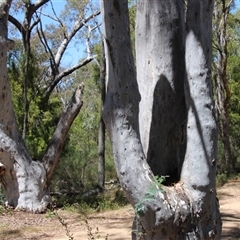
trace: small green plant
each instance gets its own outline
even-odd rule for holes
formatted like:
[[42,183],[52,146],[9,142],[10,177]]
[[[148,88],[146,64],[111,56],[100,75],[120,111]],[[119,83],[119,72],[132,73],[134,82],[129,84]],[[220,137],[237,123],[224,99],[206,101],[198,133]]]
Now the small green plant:
[[51,218],[55,217],[55,214],[53,209],[48,209],[45,216],[47,218]]
[[[87,230],[88,240],[93,240],[102,238],[101,237],[99,234],[99,230],[97,227],[95,232],[93,232],[93,230],[88,221],[87,218],[84,218],[84,220]],[[106,238],[105,236],[104,240],[108,240],[108,235],[106,235]]]
[[[96,196],[91,196],[91,198],[84,198],[80,199],[78,203],[74,204],[77,208],[79,212],[83,214],[87,214],[95,212],[99,212],[101,211],[119,209],[119,208],[128,204],[128,202],[123,194],[123,190],[120,190],[116,192],[115,191],[110,193],[109,192],[103,193],[105,194],[100,194]],[[64,207],[66,210],[65,206]]]
[[0,186],[0,205],[2,205],[3,206],[6,200],[2,189]]
[[51,218],[56,217],[61,224],[65,229],[66,235],[68,238],[68,240],[74,240],[73,233],[72,235],[67,224],[63,218],[58,214],[57,210],[53,209],[51,209],[47,212],[46,217],[47,218]]
[[227,184],[228,178],[226,173],[220,173],[222,174],[218,174],[216,177],[216,185],[219,186],[223,186],[226,182]]
[[160,192],[164,192],[164,190],[162,186],[162,184],[168,176],[154,176],[153,181],[153,182],[147,190],[143,198],[139,200],[139,201],[135,206],[136,222],[136,229],[132,231],[136,234],[137,239],[140,240],[144,238],[145,232],[141,225],[140,220],[139,218],[144,215],[144,214],[146,210],[146,202],[150,201],[156,198],[157,194]]
[[13,207],[9,206],[0,205],[0,215],[13,215],[14,214],[14,210]]
[[135,212],[137,216],[138,217],[143,216],[144,213],[146,209],[146,202],[153,200],[156,196],[159,191],[162,192],[164,191],[162,187],[162,184],[165,180],[167,176],[154,176],[153,182],[147,190],[144,196],[135,206]]

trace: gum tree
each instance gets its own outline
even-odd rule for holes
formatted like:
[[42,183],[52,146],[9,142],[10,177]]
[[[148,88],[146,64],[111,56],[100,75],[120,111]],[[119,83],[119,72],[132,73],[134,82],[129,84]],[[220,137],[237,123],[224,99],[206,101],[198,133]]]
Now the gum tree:
[[[128,199],[136,211],[136,219],[133,238],[150,239],[220,239],[221,233],[221,222],[216,195],[215,185],[217,134],[214,106],[212,96],[211,68],[212,52],[211,46],[212,40],[212,21],[213,1],[205,0],[189,0],[185,2],[176,0],[162,1],[137,0],[136,39],[136,72],[131,46],[129,30],[128,0],[114,1],[102,0],[101,7],[105,41],[107,92],[103,115],[110,138],[118,177]],[[163,178],[159,174],[165,175],[169,173],[172,184],[176,174],[180,180],[170,187],[161,184]]]
[[[7,76],[7,52],[13,45],[13,41],[8,39],[8,27],[7,23],[11,1],[0,1],[0,42],[1,46],[0,65],[1,70],[0,77],[0,156],[0,179],[5,193],[6,201],[6,205],[25,210],[35,212],[40,212],[45,211],[50,201],[49,188],[52,176],[60,157],[67,134],[73,122],[80,110],[83,104],[82,100],[83,88],[81,84],[77,86],[69,101],[65,104],[59,117],[54,131],[50,139],[44,154],[39,161],[34,161],[30,155],[23,140],[24,134],[21,133],[17,124],[16,118],[13,107],[10,85]],[[60,67],[60,62],[63,56],[64,50],[68,43],[70,37],[66,37],[55,57],[53,60],[55,68],[58,74],[52,76],[48,83],[44,92],[47,96],[52,92],[61,79],[72,72],[82,64],[80,63],[63,71],[58,71]],[[39,19],[30,26],[30,19],[37,9],[47,2],[46,0],[41,0],[34,3],[27,1],[25,3],[29,10],[26,14],[26,20],[21,28],[22,36],[30,41],[30,27],[31,31],[41,19]],[[80,25],[81,20],[79,18],[75,25]],[[47,52],[52,51],[47,46]],[[86,61],[90,62],[93,58],[92,57]],[[26,67],[30,66],[26,61]],[[44,41],[46,47],[47,42]],[[76,26],[73,26],[75,31]]]

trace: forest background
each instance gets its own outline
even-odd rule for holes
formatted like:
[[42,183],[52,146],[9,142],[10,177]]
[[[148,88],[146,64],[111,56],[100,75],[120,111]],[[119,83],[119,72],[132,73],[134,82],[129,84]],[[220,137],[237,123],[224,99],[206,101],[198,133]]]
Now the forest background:
[[[50,189],[51,193],[56,197],[56,204],[60,206],[66,203],[70,204],[82,201],[82,196],[87,195],[104,186],[99,179],[113,183],[117,182],[117,178],[109,141],[106,135],[105,141],[103,166],[99,166],[99,159],[102,153],[99,149],[99,128],[101,120],[102,94],[101,70],[102,66],[101,33],[101,26],[98,9],[98,1],[83,0],[80,5],[77,1],[69,0],[67,1],[50,1],[43,5],[33,16],[31,33],[28,38],[31,55],[26,48],[27,42],[22,38],[22,34],[12,18],[9,24],[9,37],[15,41],[15,47],[8,53],[8,77],[11,85],[14,107],[19,127],[28,150],[33,159],[40,160],[53,133],[60,114],[71,98],[74,91],[80,83],[84,83],[84,103],[80,112],[74,121],[68,133],[58,165],[54,173]],[[215,6],[213,24],[214,32],[213,51],[214,49],[213,66],[214,94],[216,103],[219,134],[218,165],[217,183],[221,185],[225,183],[229,177],[240,173],[240,68],[240,16],[239,1],[222,1],[218,0]],[[58,70],[66,74],[57,82],[48,98],[43,98],[43,92],[53,71],[51,57],[56,56],[67,34],[71,33],[75,22],[80,15],[84,18],[91,16],[75,33],[70,40],[59,62]],[[27,8],[27,4],[20,1],[14,1],[10,13],[13,17],[24,25],[24,18]],[[131,35],[134,41],[135,1],[130,1],[129,5],[131,25]],[[4,202],[4,197],[2,192],[0,201]],[[28,66],[26,72],[26,59],[28,59]],[[224,75],[223,82],[219,78]],[[96,201],[92,204],[96,208]],[[104,174],[104,178],[100,177]]]

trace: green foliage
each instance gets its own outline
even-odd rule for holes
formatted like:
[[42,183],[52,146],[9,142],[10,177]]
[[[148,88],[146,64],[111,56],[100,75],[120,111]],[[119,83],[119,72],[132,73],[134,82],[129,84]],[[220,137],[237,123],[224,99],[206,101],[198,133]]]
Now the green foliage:
[[[228,49],[227,70],[228,84],[230,92],[230,101],[228,106],[229,120],[229,125],[230,141],[233,161],[235,165],[235,171],[240,172],[240,125],[239,126],[240,118],[240,63],[240,30],[240,10],[235,11],[230,13],[227,20],[227,35]],[[223,174],[228,171],[228,167],[224,161],[224,157],[223,140],[221,139],[221,135],[219,135],[218,154],[218,173]],[[213,37],[216,38],[215,33],[217,27],[216,23],[216,19],[213,19],[214,27],[214,32]],[[214,55],[214,60],[217,58],[216,51],[213,51]],[[218,6],[222,7],[220,1],[218,1]],[[215,49],[215,45],[213,45],[213,50]]]
[[50,139],[53,133],[60,114],[60,104],[59,97],[53,94],[43,108],[40,106],[43,104],[40,99],[35,98],[35,103],[31,104],[29,110],[29,126],[28,133],[25,142],[31,155],[35,159],[40,159],[45,150]]
[[124,194],[123,190],[121,190],[120,188],[116,191],[114,201],[117,205],[121,207],[127,205],[129,203]]
[[226,173],[225,173],[221,173],[217,175],[216,178],[216,184],[218,187],[223,186],[226,182],[227,184],[228,178]]
[[[71,87],[73,87],[80,82],[84,82],[84,104],[80,113],[75,120],[69,132],[67,140],[59,163],[56,169],[51,187],[52,191],[59,191],[63,190],[70,191],[78,191],[80,194],[88,191],[96,187],[98,176],[98,134],[100,117],[101,103],[100,89],[99,74],[99,70],[96,63],[92,63],[76,72],[75,83],[73,83]],[[116,173],[112,156],[109,141],[107,137],[105,157],[106,157],[106,179],[116,179]],[[68,91],[68,88],[62,92],[62,97],[66,96],[67,100],[71,96]]]
[[133,54],[134,58],[136,56],[135,45],[135,26],[136,10],[136,1],[134,0],[129,0],[129,13],[130,29],[130,34],[132,46]]
[[[99,95],[98,90],[94,83],[92,79],[88,79],[85,83],[84,99],[84,105],[79,116],[75,120],[69,132],[67,141],[62,155],[61,160],[58,166],[54,177],[54,181],[59,185],[57,190],[61,189],[66,188],[70,190],[80,190],[84,191],[93,186],[96,182],[97,177],[98,143],[98,126],[100,117],[99,116],[100,100],[98,96]],[[92,96],[96,96],[93,99]]]
[[5,205],[5,201],[6,201],[4,194],[4,192],[1,186],[0,187],[0,215],[2,214],[6,215],[4,214],[11,214],[11,215],[13,214],[13,210],[14,210],[12,207],[8,206]]
[[53,209],[48,209],[46,213],[45,218],[49,219],[50,217],[50,219],[55,217],[55,213]]
[[42,98],[43,92],[37,87],[41,81],[41,69],[39,57],[34,51],[30,56],[29,61],[27,89],[27,96],[24,95],[24,82],[25,56],[20,46],[14,51],[10,52],[8,60],[8,76],[11,85],[13,105],[19,129],[23,131],[24,115],[25,110],[24,103],[27,102],[28,109],[27,130],[25,142],[29,152],[33,159],[40,159],[55,128],[60,112],[60,100],[58,94],[52,94],[48,102]]
[[138,217],[141,216],[143,216],[145,211],[146,211],[146,203],[151,201],[156,198],[156,196],[159,192],[163,192],[162,184],[165,180],[167,176],[154,176],[153,182],[147,190],[145,194],[142,199],[140,199],[138,203],[135,206],[135,212]]
[[[79,194],[80,195],[74,195],[70,196],[64,195],[56,197],[53,200],[54,204],[57,208],[61,207],[65,210],[73,212],[81,213],[82,214],[86,214],[108,210],[111,210],[118,209],[129,204],[123,193],[123,191],[119,189],[115,192],[113,191],[97,194],[99,195],[92,195],[88,197],[84,197]],[[52,217],[51,211],[48,215],[50,217]]]
[[228,53],[229,51],[228,64],[227,69],[229,77],[229,86],[231,94],[231,97],[229,106],[230,128],[232,155],[235,165],[236,172],[240,172],[240,133],[240,128],[239,124],[240,118],[240,45],[239,43],[240,35],[239,31],[240,27],[239,21],[240,19],[239,14],[240,12],[236,12],[235,14],[231,16],[230,26],[231,28],[231,40],[229,43],[229,48]]
[[2,187],[0,187],[0,206],[3,206],[5,202],[5,198],[4,193]]

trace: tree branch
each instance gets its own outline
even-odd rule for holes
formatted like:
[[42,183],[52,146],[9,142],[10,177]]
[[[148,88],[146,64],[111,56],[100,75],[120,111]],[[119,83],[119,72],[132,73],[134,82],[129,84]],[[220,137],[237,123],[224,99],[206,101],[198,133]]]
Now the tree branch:
[[[39,38],[42,43],[44,47],[46,52],[50,54],[50,57],[51,69],[54,76],[58,74],[58,68],[55,61],[53,53],[50,47],[49,46],[42,27],[42,23],[40,20],[40,32],[38,31]],[[42,39],[41,37],[42,35]]]
[[92,57],[88,57],[79,63],[72,67],[65,70],[58,74],[55,78],[45,90],[45,97],[48,97],[56,86],[60,81],[60,80],[66,76],[67,76],[76,70],[86,65],[91,62],[94,58],[96,56],[90,56]]
[[33,5],[33,10],[32,8],[33,12],[35,12],[42,6],[48,2],[50,1],[48,0],[36,0],[36,1]]
[[47,174],[47,184],[48,186],[53,173],[56,166],[59,161],[63,146],[68,132],[74,120],[78,114],[83,104],[82,98],[83,94],[83,90],[84,88],[83,84],[80,84],[77,88],[73,95],[71,99],[63,111],[60,117],[59,121],[55,130],[53,136],[43,157],[43,164],[46,170]]
[[37,18],[31,26],[30,25],[29,31],[31,32],[34,27],[40,22],[40,18]]
[[100,14],[100,12],[99,10],[94,13],[88,16],[87,18],[83,19],[79,18],[78,21],[77,19],[72,30],[65,38],[59,47],[55,56],[55,61],[58,66],[59,66],[61,60],[66,49],[68,45],[71,40],[75,35],[84,25],[85,24],[94,17]]
[[26,32],[22,24],[15,18],[11,15],[9,15],[8,18],[9,22],[11,22],[19,31],[23,36],[24,34],[25,36]]

